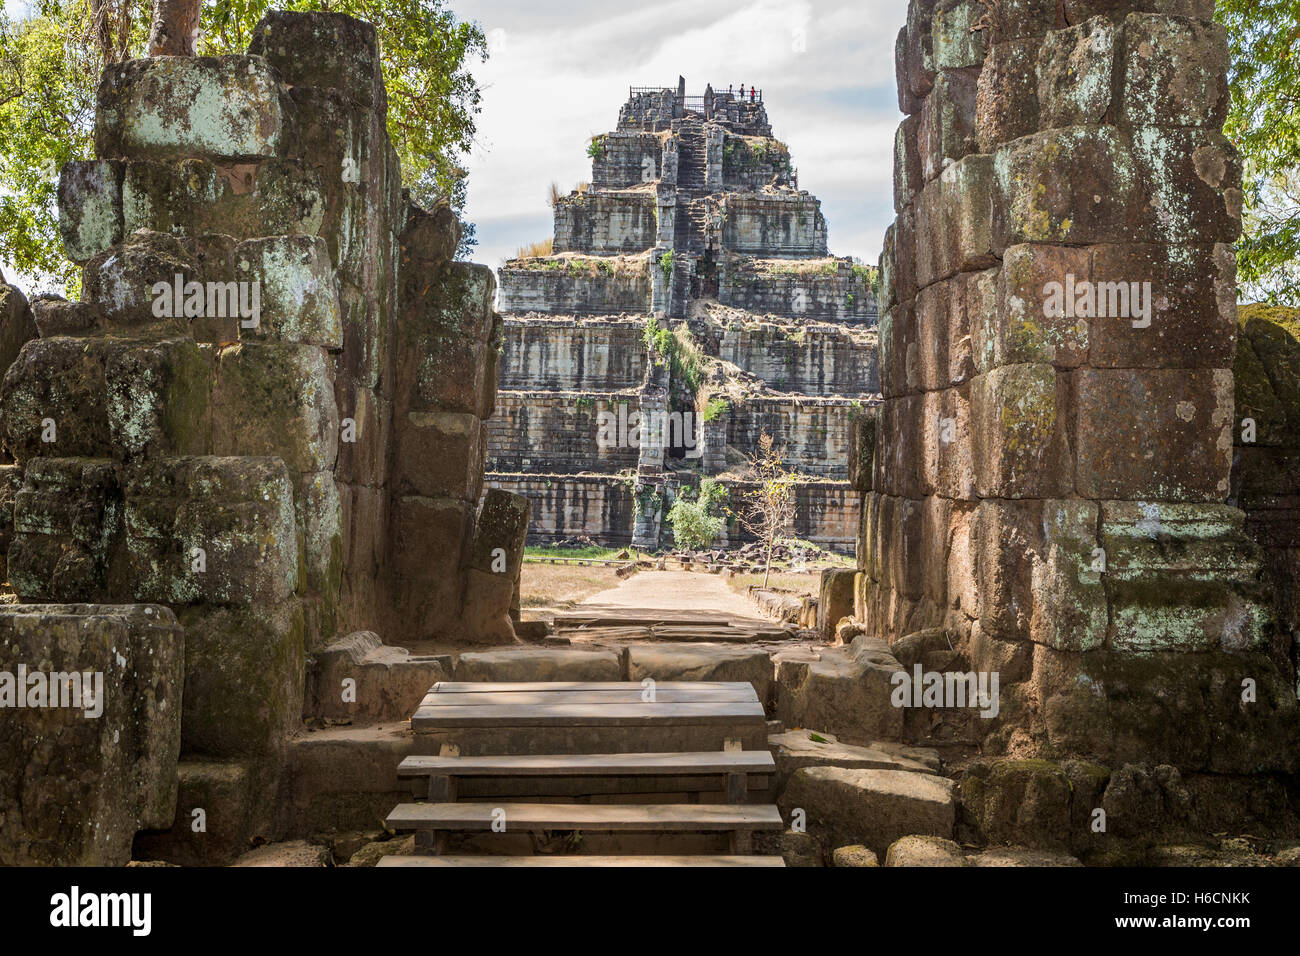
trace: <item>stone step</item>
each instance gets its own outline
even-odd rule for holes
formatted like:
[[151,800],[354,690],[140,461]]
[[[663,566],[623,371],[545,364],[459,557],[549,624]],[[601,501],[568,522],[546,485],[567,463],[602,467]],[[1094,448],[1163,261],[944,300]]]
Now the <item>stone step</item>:
[[778,856],[739,855],[695,856],[665,854],[652,856],[581,856],[559,855],[519,856],[408,856],[390,855],[383,858],[376,864],[381,867],[683,867],[785,867],[784,860]]

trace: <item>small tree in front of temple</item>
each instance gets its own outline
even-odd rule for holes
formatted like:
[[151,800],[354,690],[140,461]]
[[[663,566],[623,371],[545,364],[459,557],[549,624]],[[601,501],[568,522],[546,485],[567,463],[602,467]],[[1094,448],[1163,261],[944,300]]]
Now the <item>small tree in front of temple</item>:
[[758,487],[745,493],[745,506],[738,515],[738,521],[743,530],[757,538],[765,550],[763,587],[768,585],[773,549],[777,540],[792,524],[795,512],[795,475],[784,467],[782,456],[771,435],[765,431],[760,434],[758,451],[751,455],[750,464]]

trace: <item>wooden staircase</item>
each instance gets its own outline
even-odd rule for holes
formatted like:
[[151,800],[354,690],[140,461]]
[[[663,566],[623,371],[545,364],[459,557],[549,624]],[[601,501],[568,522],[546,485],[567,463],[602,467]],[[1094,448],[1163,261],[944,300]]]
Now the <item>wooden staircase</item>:
[[[750,856],[753,832],[784,828],[775,805],[748,803],[748,790],[775,769],[765,738],[766,725],[761,702],[748,682],[639,682],[436,683],[412,719],[420,752],[401,761],[398,775],[415,781],[417,795],[426,801],[399,804],[386,819],[389,829],[415,832],[426,855],[385,857],[382,866],[781,866],[781,858]],[[453,834],[551,833],[660,836],[712,834],[726,836],[726,854],[445,854]],[[479,794],[469,803],[460,799],[461,791],[477,784]],[[656,790],[676,793],[676,802],[657,802]],[[501,793],[513,794],[513,800],[495,799]]]

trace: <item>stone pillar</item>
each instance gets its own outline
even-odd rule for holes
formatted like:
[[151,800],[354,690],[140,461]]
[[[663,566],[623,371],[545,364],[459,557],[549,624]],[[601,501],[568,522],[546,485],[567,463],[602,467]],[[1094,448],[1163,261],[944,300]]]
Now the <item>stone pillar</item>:
[[513,627],[512,609],[522,565],[531,507],[528,497],[493,488],[486,493],[477,518],[473,549],[466,585],[463,620],[463,634],[471,641],[481,643],[511,643],[517,640]]
[[[865,582],[860,601],[868,629],[891,639],[943,625],[977,668],[1001,672],[1001,716],[985,726],[994,753],[1015,730],[1050,751],[1229,772],[1293,767],[1296,702],[1285,654],[1270,655],[1271,625],[1259,586],[1259,553],[1242,531],[1242,514],[1226,504],[1233,435],[1234,241],[1240,233],[1240,159],[1220,131],[1228,104],[1226,33],[1211,21],[1213,3],[1158,0],[1005,3],[991,13],[977,1],[912,0],[897,46],[900,107],[907,115],[896,136],[893,223],[882,254],[881,385],[884,397],[858,555]],[[1243,712],[1242,680],[1253,680],[1257,701]]]

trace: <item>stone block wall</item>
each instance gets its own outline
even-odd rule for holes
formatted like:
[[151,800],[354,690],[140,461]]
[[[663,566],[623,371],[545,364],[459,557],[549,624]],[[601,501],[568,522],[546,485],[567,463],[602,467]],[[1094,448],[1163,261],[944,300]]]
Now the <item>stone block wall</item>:
[[[1003,3],[973,32],[953,24],[980,24],[983,4],[913,0],[897,47],[901,124],[895,156],[896,221],[887,233],[881,265],[881,406],[868,468],[854,468],[864,490],[859,613],[870,631],[892,639],[935,625],[962,641],[975,668],[1001,672],[1001,716],[980,728],[995,751],[1014,739],[1045,753],[1170,763],[1186,769],[1227,773],[1293,769],[1296,699],[1289,653],[1280,651],[1262,589],[1260,552],[1243,532],[1243,514],[1227,505],[1234,425],[1232,360],[1236,325],[1232,243],[1240,233],[1240,160],[1220,131],[1227,106],[1225,35],[1207,3],[1139,2]],[[1146,286],[1149,312],[1123,307],[1119,283],[1138,298]],[[1054,283],[1069,291],[1073,308],[1054,307]],[[1257,696],[1243,702],[1246,676]]]
[[879,392],[876,334],[828,324],[807,324],[794,328],[773,322],[752,321],[723,327],[719,339],[719,357],[759,377],[777,390],[813,396],[857,395]]
[[612,131],[598,138],[598,154],[592,161],[592,186],[598,189],[623,189],[658,180],[662,174],[664,138],[657,134],[644,132]]
[[649,255],[629,257],[568,257],[545,260],[515,260],[500,269],[501,293],[498,304],[501,311],[517,313],[534,312],[574,315],[645,313],[649,311],[651,284]]
[[628,416],[641,408],[637,389],[620,392],[503,390],[498,392],[496,410],[487,427],[487,468],[491,471],[581,472],[616,472],[636,469],[640,453],[639,442],[620,441],[617,428],[602,428],[603,423],[614,420],[628,421]]
[[763,314],[815,321],[875,325],[878,319],[877,301],[868,279],[847,260],[828,259],[814,263],[732,257],[723,264],[717,299],[723,305]]
[[553,253],[580,252],[599,256],[639,253],[655,245],[658,228],[657,213],[657,196],[652,187],[642,190],[598,193],[576,193],[560,198],[553,207],[554,219]]
[[752,140],[740,135],[724,134],[721,159],[722,184],[724,188],[742,191],[757,191],[768,185],[779,184],[783,185],[791,182],[792,172],[790,153],[784,144],[764,138]]
[[[638,510],[636,486],[632,480],[620,476],[489,472],[485,484],[528,497],[536,519],[529,526],[528,544],[545,545],[576,535],[598,536],[609,547],[632,546],[634,528],[648,526],[654,529],[645,547],[671,546],[670,526],[660,520],[667,508],[662,489],[642,485],[642,505]],[[796,505],[792,528],[793,536],[842,552],[851,552],[859,523],[857,494],[847,482],[810,480],[796,482],[794,489]],[[723,479],[722,483],[730,490],[734,502],[753,484]],[[728,528],[728,541],[734,545],[749,540],[737,527]]]
[[760,435],[765,432],[773,437],[776,447],[781,448],[784,466],[800,473],[839,479],[847,477],[849,417],[858,405],[854,400],[838,398],[752,396],[732,404],[721,415],[726,420],[726,443],[738,449],[757,448]]
[[[30,329],[11,295],[0,347],[7,369],[0,392],[0,439],[12,459],[0,487],[8,577],[21,602],[93,602],[124,607],[84,610],[87,641],[112,629],[114,615],[162,614],[185,629],[177,674],[168,678],[180,757],[141,752],[175,804],[164,813],[84,804],[87,820],[136,813],[138,825],[166,830],[157,845],[189,838],[189,801],[216,779],[197,765],[221,764],[222,805],[207,852],[228,851],[269,830],[286,738],[302,725],[306,656],[341,633],[370,627],[391,641],[473,637],[480,628],[465,613],[482,481],[485,420],[494,409],[501,322],[492,310],[495,281],[490,269],[451,262],[459,237],[455,216],[444,206],[429,213],[411,206],[402,189],[400,164],[386,130],[386,102],[375,30],[343,15],[269,13],[257,27],[249,55],[137,59],[108,67],[97,92],[94,160],[68,164],[59,183],[60,226],[68,255],[84,269],[82,301],[37,300]],[[259,312],[239,312],[252,288],[259,290]],[[193,784],[176,804],[176,776]],[[146,688],[129,691],[144,707]]]
[[561,390],[612,390],[639,385],[645,375],[646,353],[644,338],[645,318],[582,319],[575,317],[548,316],[504,316],[505,347],[502,355],[499,382],[501,389],[542,388]]
[[825,219],[820,210],[820,201],[806,193],[748,193],[734,192],[723,196],[723,246],[736,254],[796,258],[820,258],[827,256],[827,229]]

